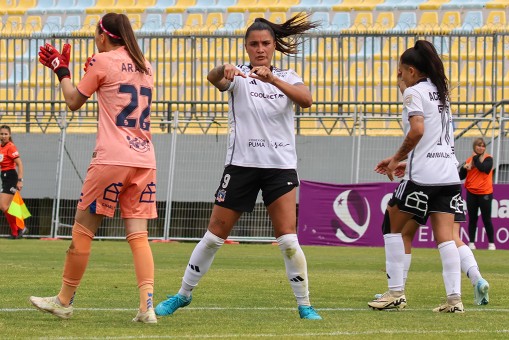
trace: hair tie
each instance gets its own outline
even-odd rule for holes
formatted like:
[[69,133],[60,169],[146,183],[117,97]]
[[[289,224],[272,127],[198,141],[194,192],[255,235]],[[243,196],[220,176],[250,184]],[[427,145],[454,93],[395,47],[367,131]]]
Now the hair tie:
[[122,40],[122,38],[112,33],[105,29],[105,28],[102,23],[102,19],[100,19],[99,24],[100,26],[103,31],[104,32],[112,38],[120,40],[121,38]]

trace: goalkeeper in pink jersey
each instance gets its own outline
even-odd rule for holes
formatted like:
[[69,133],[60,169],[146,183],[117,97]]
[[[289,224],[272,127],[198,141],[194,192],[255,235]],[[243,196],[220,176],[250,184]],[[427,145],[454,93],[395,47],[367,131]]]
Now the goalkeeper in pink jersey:
[[133,321],[148,323],[157,323],[153,307],[154,265],[151,249],[148,242],[147,220],[156,218],[156,164],[150,129],[150,108],[154,86],[151,65],[144,57],[138,45],[128,17],[124,14],[108,13],[99,20],[94,34],[98,53],[87,59],[85,74],[76,87],[72,83],[69,68],[71,46],[65,43],[61,52],[49,44],[40,48],[39,61],[54,71],[58,77],[66,103],[71,110],[78,110],[96,92],[99,105],[99,123],[95,147],[77,208],[72,233],[72,241],[66,254],[61,291],[54,297],[30,297],[30,302],[39,309],[65,319],[72,317],[74,296],[86,269],[94,236],[104,217],[112,217],[119,202],[128,242],[132,252],[140,296],[139,311]]

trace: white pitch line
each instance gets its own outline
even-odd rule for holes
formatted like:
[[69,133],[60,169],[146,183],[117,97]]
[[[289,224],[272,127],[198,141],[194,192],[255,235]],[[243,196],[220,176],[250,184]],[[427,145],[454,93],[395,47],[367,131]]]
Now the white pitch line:
[[[226,310],[254,311],[261,310],[273,310],[292,311],[297,308],[279,307],[187,307],[183,310]],[[377,312],[396,312],[402,313],[416,311],[430,311],[430,308],[407,308],[402,311],[374,311],[367,307],[365,308],[315,308],[319,311],[336,311],[343,312],[360,311],[376,313]],[[73,308],[77,311],[137,311],[137,309],[131,308]],[[490,307],[482,308],[470,308],[466,307],[466,312],[509,312],[509,309],[505,308],[488,308]],[[36,308],[1,308],[0,312],[15,312],[38,311]]]

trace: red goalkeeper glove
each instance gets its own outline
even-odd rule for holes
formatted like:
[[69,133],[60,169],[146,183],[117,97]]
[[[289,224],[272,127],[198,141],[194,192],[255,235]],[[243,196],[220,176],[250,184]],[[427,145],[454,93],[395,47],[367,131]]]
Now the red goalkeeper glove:
[[65,78],[71,78],[69,67],[70,56],[71,46],[68,44],[64,44],[61,53],[54,47],[51,44],[47,43],[45,45],[40,47],[39,58],[39,62],[45,66],[51,69],[55,72],[58,77],[59,81]]
[[89,65],[91,65],[93,64],[91,63],[95,61],[94,56],[95,54],[91,55],[93,56],[88,57],[86,62],[85,63],[84,68],[84,72],[86,73],[88,69]]

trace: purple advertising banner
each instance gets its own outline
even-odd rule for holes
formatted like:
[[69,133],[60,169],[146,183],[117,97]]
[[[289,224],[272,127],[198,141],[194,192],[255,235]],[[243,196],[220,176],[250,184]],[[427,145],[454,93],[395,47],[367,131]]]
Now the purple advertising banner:
[[[363,246],[383,246],[383,237],[381,228],[387,203],[391,197],[398,184],[393,182],[344,185],[306,181],[302,180],[300,184],[299,201],[298,234],[301,245]],[[495,232],[495,244],[498,249],[509,249],[509,185],[494,185],[494,198],[492,204],[492,220]],[[413,246],[431,248],[436,247],[429,221],[426,225],[421,226],[414,239]],[[476,243],[477,249],[487,249],[488,242],[481,218],[479,217]],[[462,223],[461,235],[464,242],[468,242],[467,223]]]

